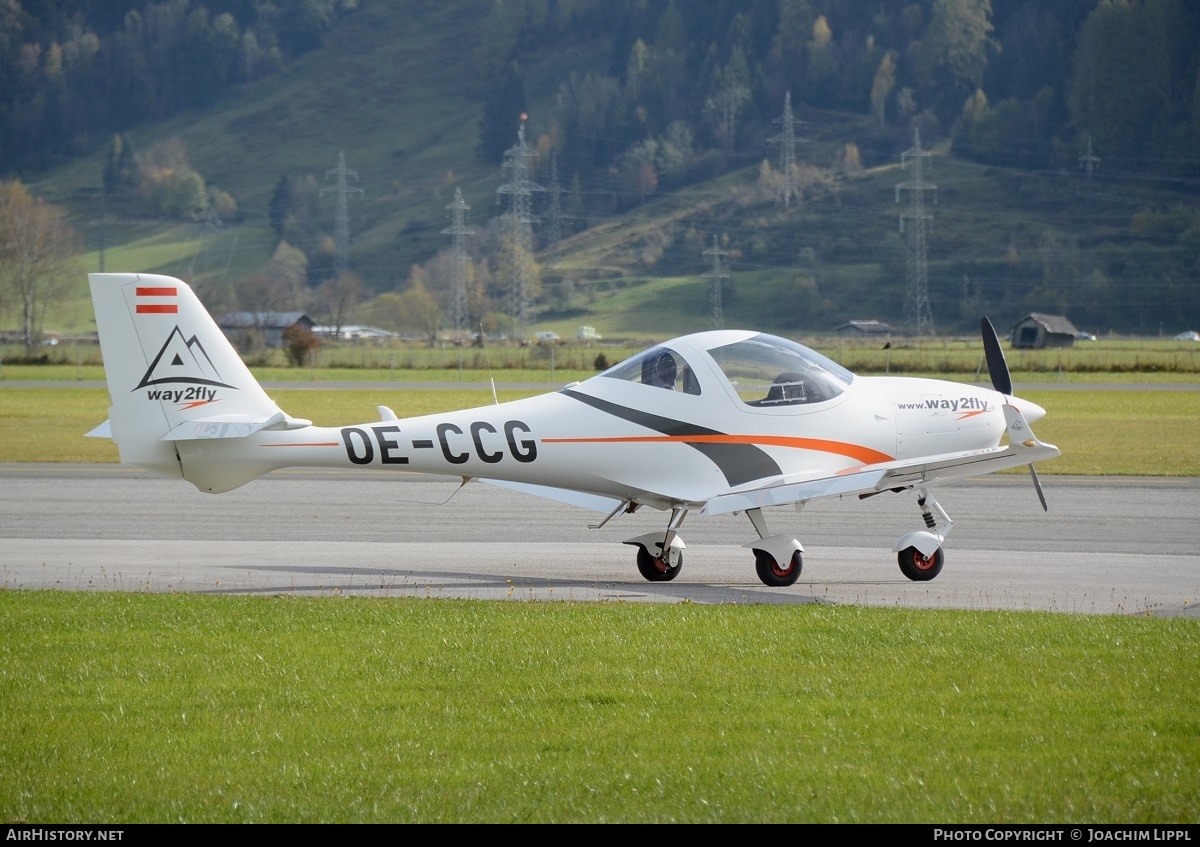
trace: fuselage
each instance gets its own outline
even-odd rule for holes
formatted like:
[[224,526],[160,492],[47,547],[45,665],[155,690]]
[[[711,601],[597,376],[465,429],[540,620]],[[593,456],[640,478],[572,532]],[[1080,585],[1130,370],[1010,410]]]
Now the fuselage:
[[[760,391],[709,352],[764,338],[751,333],[717,332],[684,337],[643,354],[667,349],[688,372],[686,390],[654,383],[635,363],[546,395],[455,412],[342,426],[260,431],[237,442],[236,461],[230,462],[230,440],[197,438],[177,443],[183,475],[203,491],[225,491],[269,471],[286,467],[371,468],[494,479],[582,491],[664,508],[681,504],[699,504],[730,489],[768,479],[829,475],[896,460],[997,447],[1004,432],[1003,395],[987,388],[929,379],[846,376],[844,370],[823,390],[808,378],[810,395],[801,400],[776,402],[746,398]],[[1020,405],[1029,421],[1045,413],[1030,403]],[[802,383],[804,374],[791,372],[789,385]]]

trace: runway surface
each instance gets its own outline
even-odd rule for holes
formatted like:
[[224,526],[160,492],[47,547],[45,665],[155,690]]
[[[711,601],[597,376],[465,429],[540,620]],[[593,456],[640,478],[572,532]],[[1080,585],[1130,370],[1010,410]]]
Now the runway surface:
[[48,465],[0,464],[0,586],[7,588],[258,594],[402,596],[526,600],[729,603],[825,603],[920,608],[997,609],[1200,617],[1200,479],[1043,477],[1051,512],[1043,514],[1027,476],[994,476],[937,488],[935,493],[956,524],[946,543],[946,567],[935,581],[914,584],[900,575],[891,547],[900,535],[923,526],[912,494],[811,502],[801,513],[787,507],[766,512],[771,533],[795,532],[805,548],[804,570],[796,586],[768,589],[755,576],[752,553],[740,546],[756,536],[745,516],[688,517],[681,534],[688,546],[681,575],[671,583],[647,583],[636,573],[633,548],[619,542],[666,526],[666,514],[647,510],[615,519],[600,531],[586,528],[601,515],[478,483],[460,487],[456,479],[362,472],[281,472],[224,495],[203,495],[186,482],[162,479],[115,465]]

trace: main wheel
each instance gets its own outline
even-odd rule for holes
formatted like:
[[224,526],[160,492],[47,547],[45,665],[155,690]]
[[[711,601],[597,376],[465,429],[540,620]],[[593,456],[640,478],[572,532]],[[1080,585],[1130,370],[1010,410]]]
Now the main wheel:
[[765,585],[773,587],[785,587],[794,584],[797,580],[802,570],[802,556],[799,550],[794,551],[787,568],[780,567],[774,557],[764,551],[756,550],[755,555],[756,570],[759,578]]
[[637,566],[640,573],[646,580],[654,582],[663,581],[671,581],[679,574],[683,563],[683,551],[679,551],[676,565],[671,568],[665,556],[654,557],[645,547],[639,546],[637,554]]
[[912,581],[928,581],[934,579],[940,572],[943,566],[944,557],[942,548],[938,548],[931,557],[925,557],[916,547],[908,547],[898,553],[898,563],[903,574]]

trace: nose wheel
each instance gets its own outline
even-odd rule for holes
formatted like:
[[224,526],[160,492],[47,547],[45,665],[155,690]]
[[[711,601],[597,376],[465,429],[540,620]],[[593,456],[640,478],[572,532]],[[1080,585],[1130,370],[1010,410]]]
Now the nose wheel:
[[939,547],[928,557],[915,547],[908,547],[898,552],[898,563],[903,574],[912,581],[928,581],[934,579],[940,572],[943,566],[944,558],[943,550]]

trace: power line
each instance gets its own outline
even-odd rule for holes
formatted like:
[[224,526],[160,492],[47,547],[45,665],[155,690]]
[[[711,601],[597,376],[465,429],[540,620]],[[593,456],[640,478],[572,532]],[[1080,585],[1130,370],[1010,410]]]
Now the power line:
[[[783,116],[773,121],[774,124],[781,124],[780,134],[769,139],[769,142],[780,144],[780,170],[782,177],[778,192],[786,209],[790,206],[790,198],[795,197],[798,203],[800,199],[795,167],[795,145],[797,140],[794,128],[806,126],[806,122],[793,118],[790,90],[786,95]],[[808,139],[798,139],[804,143]]]
[[919,337],[935,333],[928,295],[927,264],[926,223],[933,216],[925,211],[924,194],[928,191],[936,191],[936,185],[923,181],[924,162],[932,155],[921,147],[919,129],[914,128],[914,143],[911,149],[901,154],[901,167],[906,169],[911,160],[914,179],[896,185],[896,202],[900,202],[901,191],[910,191],[910,209],[900,214],[900,231],[907,234],[906,245],[906,284],[903,316],[906,323],[913,328],[915,335]]
[[510,199],[509,210],[502,215],[502,243],[508,260],[506,270],[508,278],[509,312],[513,322],[513,332],[519,338],[524,336],[528,321],[529,302],[533,281],[532,252],[533,246],[532,224],[540,220],[532,214],[531,199],[533,192],[546,190],[529,179],[529,161],[539,155],[526,144],[525,133],[526,116],[522,115],[518,130],[518,142],[504,153],[503,169],[508,173],[509,180],[497,189],[497,194],[507,194]]
[[550,183],[547,189],[547,223],[545,241],[545,247],[550,250],[555,249],[560,243],[562,236],[562,224],[564,217],[561,206],[562,188],[558,180],[557,152],[551,154]]
[[451,225],[441,231],[452,236],[453,292],[453,314],[455,335],[461,337],[466,324],[467,314],[467,277],[466,266],[469,259],[465,249],[465,236],[474,234],[474,230],[465,227],[465,212],[471,208],[463,199],[461,189],[456,187],[454,200],[445,207],[451,212]]
[[1094,155],[1092,145],[1092,140],[1090,132],[1087,137],[1086,154],[1079,156],[1079,166],[1085,169],[1087,182],[1085,190],[1086,224],[1089,230],[1091,226],[1092,210],[1095,195],[1093,181],[1094,171],[1100,162],[1100,158]]
[[350,269],[350,248],[348,206],[348,196],[352,193],[363,193],[362,189],[348,186],[347,178],[358,180],[358,173],[345,167],[344,151],[339,151],[338,166],[326,173],[326,178],[336,177],[335,187],[321,189],[320,194],[323,195],[333,190],[335,198],[335,250],[334,273],[336,277]]
[[722,266],[722,257],[727,256],[728,252],[720,249],[717,237],[714,233],[712,247],[702,253],[703,257],[710,262],[712,266],[711,270],[705,273],[704,277],[710,279],[710,293],[711,319],[713,329],[724,329],[722,293],[724,282],[730,278]]

